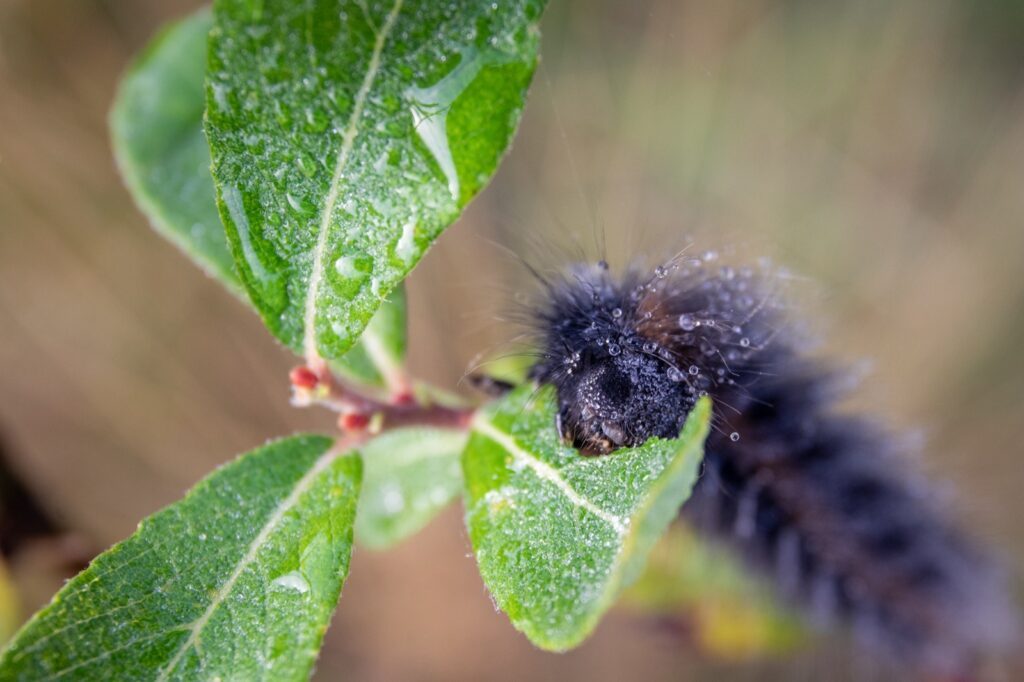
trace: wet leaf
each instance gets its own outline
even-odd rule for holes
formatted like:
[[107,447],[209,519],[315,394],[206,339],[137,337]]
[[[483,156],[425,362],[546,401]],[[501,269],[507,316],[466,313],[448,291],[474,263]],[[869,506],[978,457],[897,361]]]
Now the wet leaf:
[[0,657],[0,679],[305,679],[312,666],[348,570],[354,517],[361,473],[361,459],[355,455],[339,455],[328,437],[304,436],[281,440],[251,452],[210,475],[181,500],[143,521],[134,535],[99,556],[26,625]]
[[208,63],[207,122],[218,200],[239,274],[268,327],[282,341],[311,360],[338,358],[350,348],[382,300],[401,282],[434,240],[490,178],[513,135],[537,58],[539,17],[544,0],[430,2],[423,0],[380,2],[317,0],[299,4],[289,0],[216,0]]
[[378,549],[390,547],[420,530],[457,496],[463,487],[460,457],[466,442],[466,432],[447,429],[425,428],[403,428],[381,434],[362,447],[365,464],[363,487],[355,528],[357,541],[360,545]]
[[[237,276],[216,203],[208,148],[202,126],[205,105],[204,86],[207,37],[213,21],[209,9],[202,9],[162,31],[123,77],[110,117],[112,143],[121,173],[135,201],[157,231],[179,247],[201,267],[241,297],[246,295]],[[404,360],[406,341],[406,310],[404,292],[400,286],[384,302],[356,346],[330,365],[350,381],[372,386],[393,385]]]
[[554,427],[555,407],[549,388],[534,397],[528,385],[497,402],[476,419],[463,459],[466,488],[466,520],[481,574],[497,604],[532,642],[545,649],[563,650],[577,645],[589,634],[623,588],[632,582],[643,568],[647,554],[688,497],[695,480],[710,419],[710,402],[702,399],[690,415],[678,440],[652,439],[640,447],[601,457],[585,457],[561,441]]
[[338,360],[333,360],[329,363],[334,370],[349,381],[366,385],[397,387],[403,380],[407,333],[406,315],[407,311],[404,286],[399,285],[382,304],[360,336],[358,342]]

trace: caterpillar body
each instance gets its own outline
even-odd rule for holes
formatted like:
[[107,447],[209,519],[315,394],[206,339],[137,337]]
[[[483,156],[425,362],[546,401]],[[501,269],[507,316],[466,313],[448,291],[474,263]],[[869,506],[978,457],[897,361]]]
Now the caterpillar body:
[[639,445],[652,436],[675,437],[699,396],[711,395],[715,406],[715,427],[706,444],[704,471],[682,512],[698,530],[729,543],[816,622],[844,624],[864,641],[923,671],[966,675],[979,655],[1004,641],[1015,622],[995,569],[937,510],[930,487],[910,471],[901,455],[904,441],[868,417],[844,414],[836,405],[850,383],[845,375],[812,358],[794,327],[778,289],[780,278],[770,267],[732,268],[710,254],[704,258],[678,257],[648,273],[636,267],[616,277],[605,262],[575,265],[555,276],[539,275],[544,295],[531,312],[538,353],[530,377],[557,390],[559,432],[585,454],[604,455],[622,447]]

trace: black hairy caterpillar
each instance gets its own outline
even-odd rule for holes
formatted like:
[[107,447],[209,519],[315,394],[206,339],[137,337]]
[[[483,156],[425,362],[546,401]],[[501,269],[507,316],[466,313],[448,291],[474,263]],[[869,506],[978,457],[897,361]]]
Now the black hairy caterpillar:
[[683,512],[699,530],[726,540],[752,563],[771,576],[782,594],[800,605],[817,622],[846,624],[862,639],[923,671],[967,675],[979,655],[1006,642],[1016,621],[996,571],[936,510],[928,487],[906,470],[900,457],[901,441],[869,418],[842,414],[836,406],[848,383],[844,375],[813,360],[787,320],[782,297],[773,291],[780,278],[768,265],[738,269],[718,264],[715,253],[699,259],[681,255],[648,273],[636,267],[616,277],[605,262],[575,265],[552,278],[534,271],[543,288],[543,300],[530,312],[539,353],[530,377],[557,390],[559,433],[585,454],[604,455],[620,447],[639,445],[652,436],[675,437],[698,397],[709,394],[714,399],[716,427],[706,444],[705,470]]

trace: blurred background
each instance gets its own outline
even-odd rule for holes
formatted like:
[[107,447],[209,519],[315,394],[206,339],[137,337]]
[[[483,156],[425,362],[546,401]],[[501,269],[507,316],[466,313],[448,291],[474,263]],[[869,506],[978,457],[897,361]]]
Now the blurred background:
[[[855,401],[927,436],[922,467],[954,490],[949,503],[962,523],[1003,555],[1020,593],[1024,556],[1024,465],[1024,1],[917,0],[823,3],[806,0],[634,1],[553,1],[544,22],[543,59],[516,144],[491,186],[429,253],[410,280],[412,365],[414,373],[453,389],[477,354],[498,349],[516,331],[498,319],[526,283],[522,270],[501,248],[528,255],[532,244],[570,226],[605,234],[614,262],[629,253],[668,254],[691,237],[697,246],[770,257],[801,275],[807,316],[837,358],[873,361]],[[6,629],[37,608],[94,553],[131,533],[139,519],[174,500],[215,465],[276,435],[333,425],[332,415],[289,407],[287,371],[296,360],[277,346],[255,316],[151,231],[116,175],[105,118],[120,72],[159,26],[199,5],[188,0],[0,0],[0,544],[13,595],[0,590]],[[452,508],[417,537],[386,553],[358,550],[318,671],[320,679],[821,679],[870,679],[843,644],[830,641],[783,654],[715,657],[695,646],[687,624],[616,609],[584,646],[560,657],[535,650],[494,610],[476,571],[458,508]],[[985,674],[1013,680],[1015,664],[1002,662]]]

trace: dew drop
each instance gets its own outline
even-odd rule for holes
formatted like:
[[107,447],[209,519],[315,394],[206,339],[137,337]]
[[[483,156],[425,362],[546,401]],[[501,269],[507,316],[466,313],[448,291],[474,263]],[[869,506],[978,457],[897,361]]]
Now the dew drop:
[[621,353],[621,349],[619,345],[615,343],[609,343],[607,347],[608,353],[612,356],[617,356]]
[[294,571],[280,576],[271,582],[272,587],[279,587],[295,591],[301,594],[307,593],[310,589],[310,585],[303,575],[299,571]]
[[290,193],[286,193],[285,196],[288,204],[297,212],[303,215],[311,215],[315,210],[316,206],[310,201]]
[[622,317],[623,313],[622,309],[620,308],[614,308],[611,312],[612,317],[616,319],[618,319]]
[[309,154],[301,153],[296,158],[296,162],[301,172],[307,177],[312,177],[318,172],[318,166],[316,161]]
[[353,278],[358,276],[362,273],[357,269],[354,258],[350,256],[342,256],[335,261],[334,266],[337,273],[344,278]]
[[746,337],[742,337],[739,342],[742,347],[749,347],[750,345],[750,339]]
[[731,433],[729,437],[732,442],[736,442],[741,439],[740,438],[740,434],[739,433],[735,431]]
[[396,255],[404,262],[409,263],[415,256],[415,240],[414,242],[416,223],[410,220],[403,225],[402,229],[402,233],[396,245]]
[[692,365],[689,367],[689,371],[690,375],[695,376],[699,374],[700,370],[698,366],[696,365]]
[[682,382],[684,378],[684,374],[678,369],[674,367],[670,367],[667,373],[668,378],[672,381],[677,383]]
[[681,328],[686,331],[691,331],[697,326],[697,322],[693,316],[689,314],[680,315],[678,322],[680,327]]
[[440,167],[446,178],[449,191],[453,199],[458,201],[461,195],[460,181],[448,139],[447,116],[460,96],[476,79],[480,71],[489,64],[499,63],[503,60],[492,51],[482,52],[472,49],[461,54],[459,64],[439,81],[427,87],[413,87],[405,91],[405,95],[411,102],[410,110],[415,130]]

